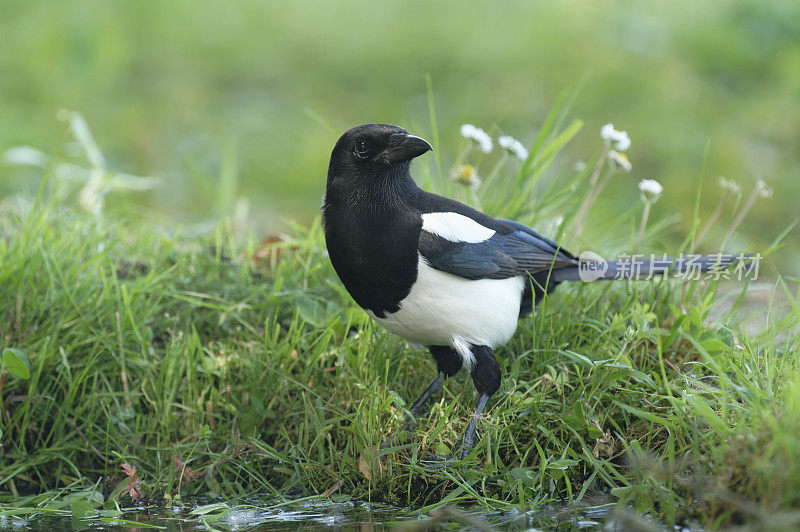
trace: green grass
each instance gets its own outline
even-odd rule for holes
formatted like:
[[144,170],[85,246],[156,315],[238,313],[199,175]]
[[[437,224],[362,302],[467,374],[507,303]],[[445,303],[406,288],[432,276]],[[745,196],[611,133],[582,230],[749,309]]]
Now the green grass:
[[[673,280],[562,286],[520,325],[516,337],[498,353],[504,377],[501,389],[490,404],[476,450],[459,466],[433,473],[420,463],[427,453],[448,451],[464,430],[476,398],[468,375],[452,378],[408,443],[384,452],[378,446],[402,421],[403,409],[435,373],[427,352],[380,329],[349,299],[326,258],[319,220],[269,246],[236,233],[236,225],[226,221],[201,238],[184,229],[111,220],[107,214],[90,214],[58,199],[59,180],[49,175],[34,200],[4,201],[0,241],[0,348],[20,349],[29,359],[30,376],[4,370],[0,379],[0,499],[9,507],[63,507],[65,492],[128,503],[127,495],[108,493],[126,479],[120,465],[135,464],[144,495],[153,499],[206,495],[237,498],[255,492],[288,499],[329,492],[429,510],[452,504],[500,509],[582,499],[587,490],[609,491],[621,502],[670,522],[694,517],[711,526],[744,522],[765,526],[799,522],[800,496],[800,360],[797,347],[800,312],[796,280],[773,278],[788,307],[755,308],[742,298],[727,312],[716,307],[719,283],[684,283]],[[591,213],[583,235],[571,235],[568,228],[582,199],[591,168],[578,173],[555,164],[559,153],[582,126],[566,119],[566,96],[543,124],[527,161],[466,155],[486,181],[475,191],[420,167],[418,177],[426,186],[481,205],[493,214],[513,217],[551,234],[609,254],[630,250],[635,243],[641,204],[610,217]],[[641,248],[656,251],[675,219],[653,220]],[[767,314],[766,326],[756,332],[742,326],[742,314]],[[735,285],[734,299],[748,290],[745,283]],[[566,217],[559,227],[551,221],[558,213]],[[780,245],[759,251],[768,256]]]

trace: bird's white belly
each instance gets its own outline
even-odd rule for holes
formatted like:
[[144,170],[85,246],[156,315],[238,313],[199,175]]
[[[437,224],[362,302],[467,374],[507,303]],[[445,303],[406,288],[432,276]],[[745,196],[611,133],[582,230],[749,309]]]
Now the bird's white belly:
[[417,280],[406,298],[401,301],[399,310],[380,319],[368,310],[369,315],[384,327],[410,342],[425,345],[448,345],[454,347],[469,369],[475,362],[468,344],[484,345],[494,348],[507,342],[515,332],[525,279],[521,277],[502,279],[490,279],[470,280],[437,270],[429,266],[423,257],[419,255]]

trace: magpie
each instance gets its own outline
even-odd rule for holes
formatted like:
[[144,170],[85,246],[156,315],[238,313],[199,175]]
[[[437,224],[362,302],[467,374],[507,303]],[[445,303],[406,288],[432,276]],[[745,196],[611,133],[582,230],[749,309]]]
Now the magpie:
[[[350,296],[378,323],[409,342],[427,347],[438,368],[437,376],[409,409],[412,415],[419,415],[430,397],[442,386],[446,378],[454,375],[463,367],[469,371],[480,399],[459,446],[449,457],[464,458],[474,446],[477,422],[491,396],[499,390],[502,375],[493,351],[508,341],[514,333],[519,318],[531,312],[536,304],[562,281],[579,281],[580,259],[555,242],[517,222],[492,217],[456,201],[421,190],[410,176],[411,160],[433,149],[428,142],[395,125],[369,124],[350,129],[339,138],[331,154],[322,211],[325,239],[331,263]],[[672,267],[669,260],[656,265],[645,261],[640,264],[644,272],[665,273]],[[598,274],[600,279],[618,279],[620,264],[610,260],[607,270]],[[709,270],[716,263],[710,256],[699,260],[700,270]]]

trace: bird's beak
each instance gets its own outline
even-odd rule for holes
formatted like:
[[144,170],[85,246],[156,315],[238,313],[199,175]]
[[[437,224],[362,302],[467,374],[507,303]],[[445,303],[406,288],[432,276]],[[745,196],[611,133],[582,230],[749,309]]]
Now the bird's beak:
[[431,144],[419,137],[411,135],[398,135],[396,138],[391,140],[388,148],[375,157],[376,160],[389,164],[394,164],[399,162],[408,161],[432,150]]

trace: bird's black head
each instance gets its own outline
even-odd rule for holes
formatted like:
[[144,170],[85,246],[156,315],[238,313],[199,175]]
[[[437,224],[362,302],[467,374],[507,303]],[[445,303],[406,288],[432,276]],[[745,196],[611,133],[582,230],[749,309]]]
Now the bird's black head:
[[341,136],[332,151],[328,174],[328,187],[332,185],[366,187],[385,179],[410,178],[408,170],[412,159],[432,149],[429,143],[418,137],[411,135],[401,127],[385,124],[367,124],[350,129]]

